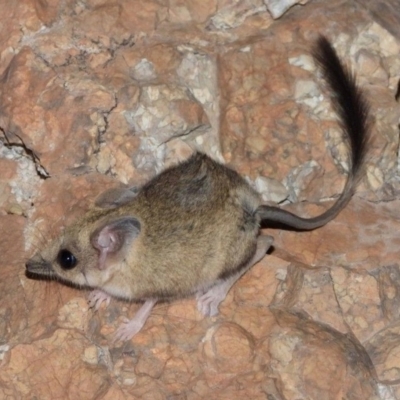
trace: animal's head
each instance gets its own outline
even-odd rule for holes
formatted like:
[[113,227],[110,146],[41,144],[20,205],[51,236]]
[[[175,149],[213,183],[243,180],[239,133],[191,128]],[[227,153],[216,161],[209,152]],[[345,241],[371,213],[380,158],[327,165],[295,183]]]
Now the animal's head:
[[141,226],[139,220],[131,216],[112,215],[102,212],[89,212],[83,219],[65,229],[63,233],[43,250],[35,254],[26,264],[27,276],[59,280],[74,285],[94,288],[101,287],[110,280],[115,270],[115,266],[125,258],[127,249],[131,247],[140,232]]

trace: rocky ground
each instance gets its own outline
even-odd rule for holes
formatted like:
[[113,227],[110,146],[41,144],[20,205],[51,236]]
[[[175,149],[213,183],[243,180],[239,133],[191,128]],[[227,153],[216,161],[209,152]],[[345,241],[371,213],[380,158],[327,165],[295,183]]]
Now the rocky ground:
[[[322,1],[297,1],[225,0],[112,0],[0,0],[0,223],[0,399],[257,399],[279,400],[400,399],[400,181],[398,167],[400,106],[395,97],[400,90],[400,9],[396,0]],[[197,311],[194,298],[157,305],[142,331],[128,342],[112,344],[112,334],[124,318],[132,316],[139,306],[115,300],[97,312],[88,309],[85,292],[53,282],[34,281],[25,276],[25,261],[89,207],[99,193],[112,186],[141,184],[169,165],[188,157],[197,148],[239,170],[262,194],[265,200],[306,216],[316,215],[329,206],[343,187],[347,164],[344,146],[326,88],[309,54],[319,33],[329,37],[343,60],[353,67],[372,107],[372,135],[365,176],[355,197],[337,219],[321,229],[306,233],[266,229],[275,238],[274,249],[232,288],[217,317],[205,318]]]

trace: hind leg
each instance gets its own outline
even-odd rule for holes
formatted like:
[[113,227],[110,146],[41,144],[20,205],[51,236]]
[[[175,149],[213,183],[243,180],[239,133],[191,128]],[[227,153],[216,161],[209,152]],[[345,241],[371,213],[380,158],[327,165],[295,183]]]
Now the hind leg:
[[272,244],[273,240],[272,236],[259,236],[257,240],[257,246],[255,254],[245,267],[225,280],[220,280],[213,286],[205,292],[197,292],[196,297],[198,310],[204,315],[209,316],[214,316],[218,314],[219,310],[219,305],[225,298],[230,289],[237,280],[250,268],[264,257],[267,251]]

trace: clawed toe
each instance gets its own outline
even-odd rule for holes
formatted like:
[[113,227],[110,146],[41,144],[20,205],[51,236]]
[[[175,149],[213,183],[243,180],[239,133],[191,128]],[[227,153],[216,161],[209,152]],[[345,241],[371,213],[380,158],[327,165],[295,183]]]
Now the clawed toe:
[[148,299],[143,305],[136,314],[134,318],[130,320],[128,318],[124,318],[123,322],[118,328],[114,335],[113,339],[113,343],[120,341],[126,341],[130,339],[140,331],[148,318],[153,307],[157,301],[156,299]]
[[214,316],[218,314],[219,312],[219,305],[223,299],[219,298],[220,297],[215,296],[215,293],[213,293],[211,288],[211,290],[202,295],[197,298],[197,307],[198,309],[203,315],[208,316]]
[[88,298],[88,304],[90,308],[93,308],[97,311],[100,307],[103,302],[105,302],[107,308],[110,303],[111,297],[106,293],[100,290],[96,289],[89,293]]

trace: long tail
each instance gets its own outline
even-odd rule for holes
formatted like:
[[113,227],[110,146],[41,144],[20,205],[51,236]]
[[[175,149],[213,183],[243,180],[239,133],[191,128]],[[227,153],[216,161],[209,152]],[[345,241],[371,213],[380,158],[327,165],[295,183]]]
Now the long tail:
[[276,223],[300,230],[311,230],[324,225],[336,217],[347,204],[353,195],[363,171],[363,167],[369,140],[369,105],[361,89],[357,87],[355,75],[342,64],[336,52],[330,43],[325,37],[321,36],[318,40],[313,52],[313,57],[320,67],[325,79],[334,95],[332,101],[340,120],[340,124],[349,143],[351,153],[349,161],[350,165],[349,174],[343,192],[333,206],[321,215],[311,218],[303,218],[277,207],[262,205],[256,210],[260,217],[262,225],[268,225],[268,222]]

